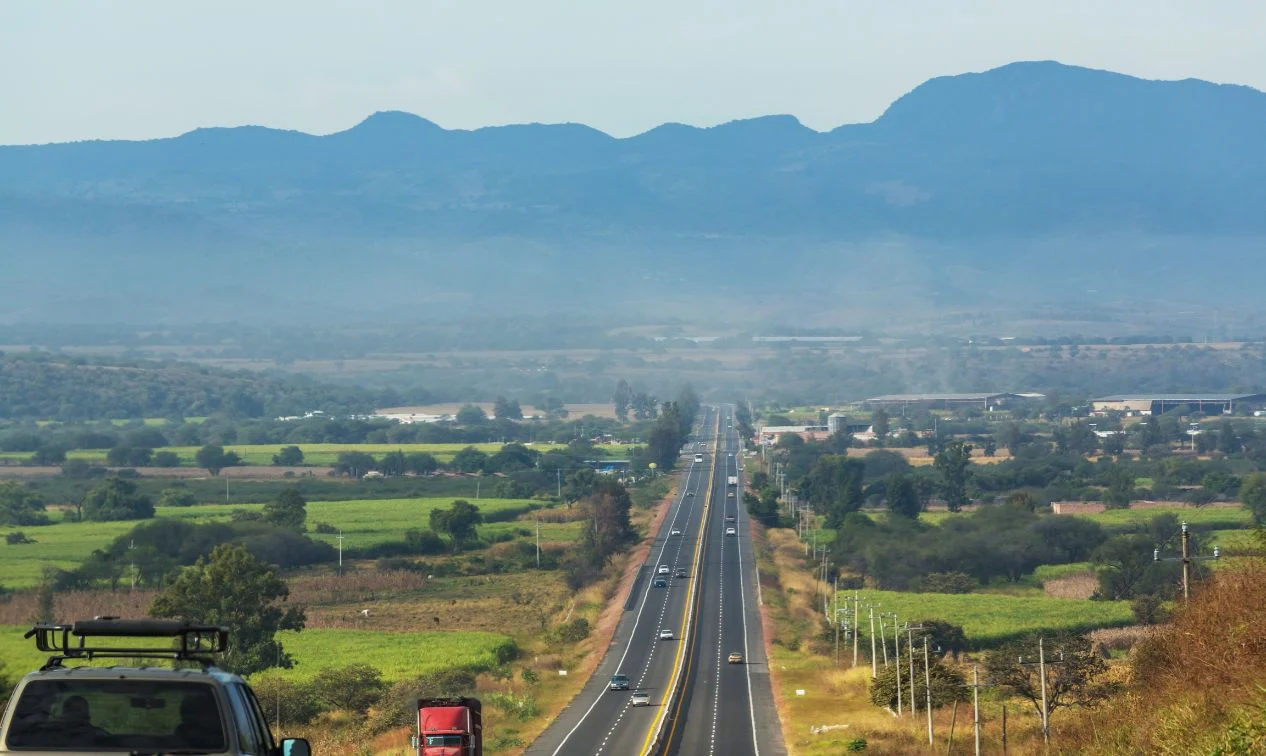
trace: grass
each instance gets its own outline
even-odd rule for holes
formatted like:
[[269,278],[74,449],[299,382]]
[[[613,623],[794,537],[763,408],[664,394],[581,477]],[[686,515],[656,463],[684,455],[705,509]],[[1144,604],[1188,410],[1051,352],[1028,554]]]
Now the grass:
[[[323,668],[351,663],[366,663],[378,668],[387,681],[406,679],[442,669],[458,666],[480,671],[498,666],[513,656],[515,647],[511,638],[499,633],[422,631],[416,632],[388,632],[369,630],[310,629],[299,633],[283,632],[278,637],[297,663],[293,669],[267,672],[296,680],[310,679]],[[27,626],[0,626],[0,658],[5,660],[7,674],[16,675],[38,668],[48,656],[37,651],[32,641],[22,639]]]
[[[131,530],[139,521],[59,523],[42,527],[0,528],[0,535],[20,529],[37,543],[21,545],[0,545],[0,583],[9,588],[27,588],[39,584],[46,564],[66,569],[78,566],[93,550],[106,547],[116,538]],[[345,548],[365,547],[384,542],[403,540],[405,530],[413,528],[429,529],[429,515],[432,510],[449,506],[453,498],[416,498],[311,502],[307,505],[309,536],[336,546],[336,535],[313,533],[316,523],[326,523],[343,531]],[[235,509],[259,510],[263,504],[220,504],[189,507],[157,507],[155,517],[203,521],[226,521]],[[541,523],[541,541],[573,541],[579,536],[579,523]],[[523,507],[532,502],[506,499],[471,499],[485,515],[509,508]],[[486,538],[519,528],[532,528],[531,523],[509,521],[485,524],[478,531]]]
[[[1123,532],[1144,528],[1152,518],[1164,514],[1171,514],[1197,527],[1229,530],[1252,527],[1251,514],[1242,508],[1222,507],[1208,508],[1199,508],[1115,509],[1093,514],[1061,515],[1080,517],[1094,521],[1110,531]],[[968,515],[972,513],[953,513],[945,511],[930,511],[921,513],[919,518],[922,522],[938,525],[951,518]]]
[[1040,631],[1069,631],[1082,632],[1097,628],[1125,626],[1135,622],[1128,601],[1099,601],[985,594],[941,594],[867,590],[860,592],[862,601],[880,605],[884,613],[895,612],[900,620],[941,619],[963,627],[970,643],[975,647],[990,647],[1024,634]]
[[[319,444],[296,444],[304,453],[304,464],[314,466],[329,466],[335,464],[339,455],[346,452],[361,452],[380,456],[389,452],[400,451],[405,453],[424,452],[431,454],[442,463],[450,462],[457,452],[469,445],[488,454],[495,454],[503,445],[498,443],[462,444],[417,443],[411,444],[345,444],[323,443]],[[235,453],[248,465],[268,466],[272,464],[272,457],[283,448],[293,444],[265,444],[261,445],[226,445],[224,449]],[[182,466],[195,466],[194,457],[200,446],[169,446],[154,449],[155,453],[164,451],[176,453],[180,457]],[[68,458],[85,460],[91,463],[105,464],[106,450],[76,450],[67,453]],[[0,452],[0,459],[19,463],[30,457],[29,452]],[[532,444],[531,448],[543,452],[563,447],[558,444]]]

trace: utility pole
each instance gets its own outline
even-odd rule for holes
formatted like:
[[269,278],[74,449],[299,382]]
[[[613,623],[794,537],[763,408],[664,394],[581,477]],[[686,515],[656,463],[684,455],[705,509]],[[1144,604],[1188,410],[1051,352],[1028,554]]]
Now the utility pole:
[[885,668],[888,668],[888,656],[886,646],[886,636],[884,628],[884,618],[892,615],[881,613],[880,615],[879,634],[882,651],[883,663]]
[[336,538],[338,542],[338,564],[341,572],[343,565],[343,546],[344,536],[342,531],[340,530]]
[[872,679],[877,678],[877,659],[875,629],[874,621],[875,617],[873,606],[869,608],[870,628],[870,637],[872,649],[871,659],[872,673]]
[[1189,600],[1190,566],[1191,562],[1198,561],[1216,560],[1220,558],[1220,547],[1214,547],[1212,556],[1196,557],[1190,555],[1190,534],[1187,522],[1183,521],[1181,525],[1181,557],[1161,558],[1159,547],[1154,548],[1153,554],[1154,562],[1165,562],[1180,561],[1182,565],[1182,573],[1183,595],[1185,604]]
[[536,559],[536,566],[539,571],[540,567],[540,538],[539,515],[534,516],[535,521]]
[[[1039,658],[1037,664],[1039,668],[1041,696],[1041,714],[1044,743],[1049,747],[1049,719],[1047,689],[1046,668],[1048,664],[1059,664],[1064,662],[1064,655],[1060,650],[1058,660],[1047,661],[1044,651],[1044,638],[1039,637]],[[1018,664],[1031,666],[1033,662],[1025,662],[1022,655],[1018,660]]]
[[912,717],[917,716],[917,700],[915,686],[914,647],[912,634],[913,630],[924,630],[925,626],[921,625],[917,626],[912,626],[907,623],[907,648],[908,664],[909,696],[911,713]]
[[852,615],[853,623],[853,632],[852,667],[854,668],[858,665],[859,655],[859,635],[858,630],[860,621],[859,608],[859,594],[855,591],[853,599],[853,611]]
[[136,581],[136,575],[133,552],[135,548],[134,540],[129,540],[129,545],[128,549],[129,555],[129,566],[130,588],[130,592],[134,592]]
[[894,612],[893,617],[895,667],[897,699],[897,714],[899,718],[903,712],[902,699],[902,690],[901,671],[899,641],[899,630],[897,626],[896,617]]
[[979,688],[988,686],[979,683],[978,676],[978,665],[973,663],[972,672],[972,682],[970,686],[973,691],[973,717],[974,739],[974,752],[975,756],[980,756],[981,750],[981,724],[979,710]]
[[928,741],[930,747],[934,744],[933,735],[933,728],[930,681],[929,647],[926,634],[923,639],[924,662],[925,668],[925,695]]
[[558,497],[561,503],[562,498],[561,491],[561,468],[556,468],[557,480],[557,485]]

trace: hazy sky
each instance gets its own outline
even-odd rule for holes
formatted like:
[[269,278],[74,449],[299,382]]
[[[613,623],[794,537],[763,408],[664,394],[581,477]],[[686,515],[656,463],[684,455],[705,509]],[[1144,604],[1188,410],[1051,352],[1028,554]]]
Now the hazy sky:
[[1266,88],[1266,1],[1256,0],[791,0],[760,2],[749,0],[359,0],[0,0],[0,144],[34,143],[92,138],[146,138],[178,134],[200,126],[254,124],[324,133],[346,129],[376,110],[408,110],[452,129],[528,121],[585,123],[621,137],[667,121],[706,125],[763,114],[790,113],[817,130],[875,118],[895,98],[932,76],[982,70],[1017,60],[1048,59],[1164,79],[1194,77]]

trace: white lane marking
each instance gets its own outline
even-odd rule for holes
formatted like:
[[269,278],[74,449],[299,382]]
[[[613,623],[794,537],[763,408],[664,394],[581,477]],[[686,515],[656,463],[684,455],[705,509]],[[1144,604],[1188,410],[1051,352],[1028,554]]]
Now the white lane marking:
[[[743,579],[747,576],[743,569],[743,563],[742,556],[743,548],[741,542],[738,546],[738,563],[740,580],[739,587],[741,602],[741,612],[743,632],[744,664],[746,674],[749,703],[749,711],[751,719],[754,755],[759,756],[759,752],[750,669],[751,658],[748,645],[748,634],[746,616],[745,591],[743,585]],[[743,481],[740,479],[736,499],[738,515],[743,515],[743,508],[741,504]],[[747,525],[746,535],[741,537],[750,538],[750,518],[744,518]],[[759,576],[755,575],[754,579],[759,581]],[[739,473],[736,468],[735,474]]]
[[[616,668],[616,674],[621,669],[633,642],[637,636],[637,631],[643,611],[648,602],[651,589],[655,575],[652,573],[635,618],[635,623],[627,641],[624,651]],[[558,756],[570,738],[582,726],[601,700],[603,696],[609,692],[604,685],[595,697],[593,702],[582,716],[575,726],[566,734],[551,756]],[[669,527],[669,533],[681,514],[686,498],[691,498],[691,503],[688,512],[693,513],[695,500],[699,497],[685,497],[685,492],[692,490],[690,482],[695,473],[695,463],[692,461],[686,475],[686,485],[676,506],[672,522]],[[655,563],[660,563],[668,546],[669,537],[664,537],[664,542]],[[621,709],[621,718],[624,711],[629,708],[627,703]],[[677,550],[680,552],[680,543]]]
[[[725,522],[724,516],[720,524],[722,535],[719,556],[718,585],[718,631],[712,719],[709,746],[709,754],[715,754],[719,706],[719,692],[721,679],[724,618],[724,553],[726,538],[724,534]],[[727,505],[723,504],[723,516]]]

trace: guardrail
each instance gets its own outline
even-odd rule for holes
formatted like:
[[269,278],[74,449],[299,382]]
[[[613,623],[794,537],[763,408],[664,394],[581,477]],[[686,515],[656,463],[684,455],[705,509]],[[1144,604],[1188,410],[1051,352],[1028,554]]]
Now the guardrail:
[[[648,737],[641,751],[641,756],[650,756],[659,752],[664,745],[664,728],[669,720],[668,713],[679,705],[686,666],[693,654],[695,643],[692,630],[698,606],[702,567],[701,555],[710,519],[715,488],[718,461],[723,453],[720,448],[720,415],[718,411],[712,453],[712,463],[708,479],[708,484],[703,513],[693,561],[694,573],[684,613],[680,636],[683,642],[679,645],[672,678],[655,723],[648,733]],[[688,646],[690,650],[688,654],[683,651]]]

